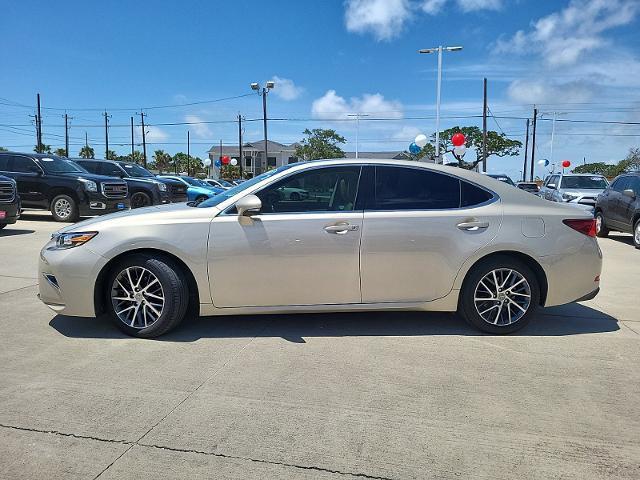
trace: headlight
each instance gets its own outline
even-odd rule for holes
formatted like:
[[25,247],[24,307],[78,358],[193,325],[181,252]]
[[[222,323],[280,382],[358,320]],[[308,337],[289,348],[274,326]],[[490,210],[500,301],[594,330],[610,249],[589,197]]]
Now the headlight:
[[563,200],[569,202],[578,198],[579,198],[579,195],[576,195],[568,193],[563,193],[562,196]]
[[51,237],[55,244],[55,245],[49,248],[56,250],[73,248],[82,245],[86,243],[98,234],[98,232],[74,232],[70,233],[54,233]]
[[162,182],[156,182],[158,181],[154,182],[158,185],[159,190],[163,192],[167,191],[167,185]]
[[96,192],[98,191],[96,182],[87,179],[81,178],[79,180],[83,183],[86,190],[90,192]]

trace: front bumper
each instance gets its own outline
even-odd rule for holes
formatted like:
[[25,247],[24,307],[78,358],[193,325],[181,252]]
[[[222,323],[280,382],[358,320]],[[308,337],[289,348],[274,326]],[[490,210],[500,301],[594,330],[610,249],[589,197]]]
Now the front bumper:
[[0,203],[0,224],[14,224],[18,219],[20,215],[20,203]]
[[130,200],[128,197],[122,198],[109,198],[99,193],[85,192],[84,196],[81,200],[79,207],[80,216],[88,216],[101,215],[130,209]]
[[57,313],[73,316],[95,317],[94,292],[95,281],[98,275],[107,262],[105,258],[95,253],[84,245],[66,250],[49,250],[54,242],[49,242],[42,250],[40,254],[38,274],[39,290],[38,295],[39,299]]

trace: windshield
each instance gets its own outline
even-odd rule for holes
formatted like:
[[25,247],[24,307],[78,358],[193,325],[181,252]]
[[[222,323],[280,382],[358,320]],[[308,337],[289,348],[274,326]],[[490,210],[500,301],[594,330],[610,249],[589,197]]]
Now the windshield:
[[235,185],[227,181],[222,179],[218,179],[217,182],[221,185],[227,188],[230,188],[234,186]]
[[39,159],[39,162],[47,174],[74,173],[88,173],[87,170],[81,167],[77,164],[73,162],[68,160],[64,160],[60,158],[52,157],[44,157]]
[[123,163],[119,163],[120,166],[125,169],[125,170],[129,176],[137,178],[145,178],[154,177],[156,176],[144,168],[138,165],[134,164]]
[[249,188],[265,179],[290,168],[293,164],[291,165],[285,165],[276,169],[271,170],[251,179],[244,181],[240,184],[218,194],[216,196],[202,202],[195,206],[199,208],[205,208],[215,206],[241,192],[244,190]]
[[498,180],[502,182],[507,183],[511,185],[515,185],[514,184],[510,177],[506,176],[507,175],[490,174],[489,176]]
[[188,183],[189,185],[201,187],[205,187],[209,188],[211,186],[210,185],[198,179],[197,179],[190,177],[186,177],[182,176],[180,178]]
[[566,189],[594,189],[601,190],[606,188],[608,184],[605,178],[598,176],[564,176],[562,179],[561,188]]

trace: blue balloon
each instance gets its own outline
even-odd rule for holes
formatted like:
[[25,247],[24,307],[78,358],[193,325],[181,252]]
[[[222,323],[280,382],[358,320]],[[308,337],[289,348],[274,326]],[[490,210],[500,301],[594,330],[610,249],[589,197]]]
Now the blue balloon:
[[421,149],[416,143],[411,143],[409,147],[409,152],[414,155],[420,153]]
[[549,160],[545,159],[545,167],[549,165],[550,161],[549,163]]
[[222,160],[217,159],[214,163],[215,167],[220,168],[222,164],[221,161]]

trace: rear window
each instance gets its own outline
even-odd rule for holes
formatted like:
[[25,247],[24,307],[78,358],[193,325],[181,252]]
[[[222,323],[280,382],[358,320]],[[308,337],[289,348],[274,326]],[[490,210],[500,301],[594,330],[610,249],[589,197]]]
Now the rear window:
[[561,188],[566,189],[605,189],[607,186],[607,181],[603,177],[595,176],[563,176],[562,179],[562,183]]

